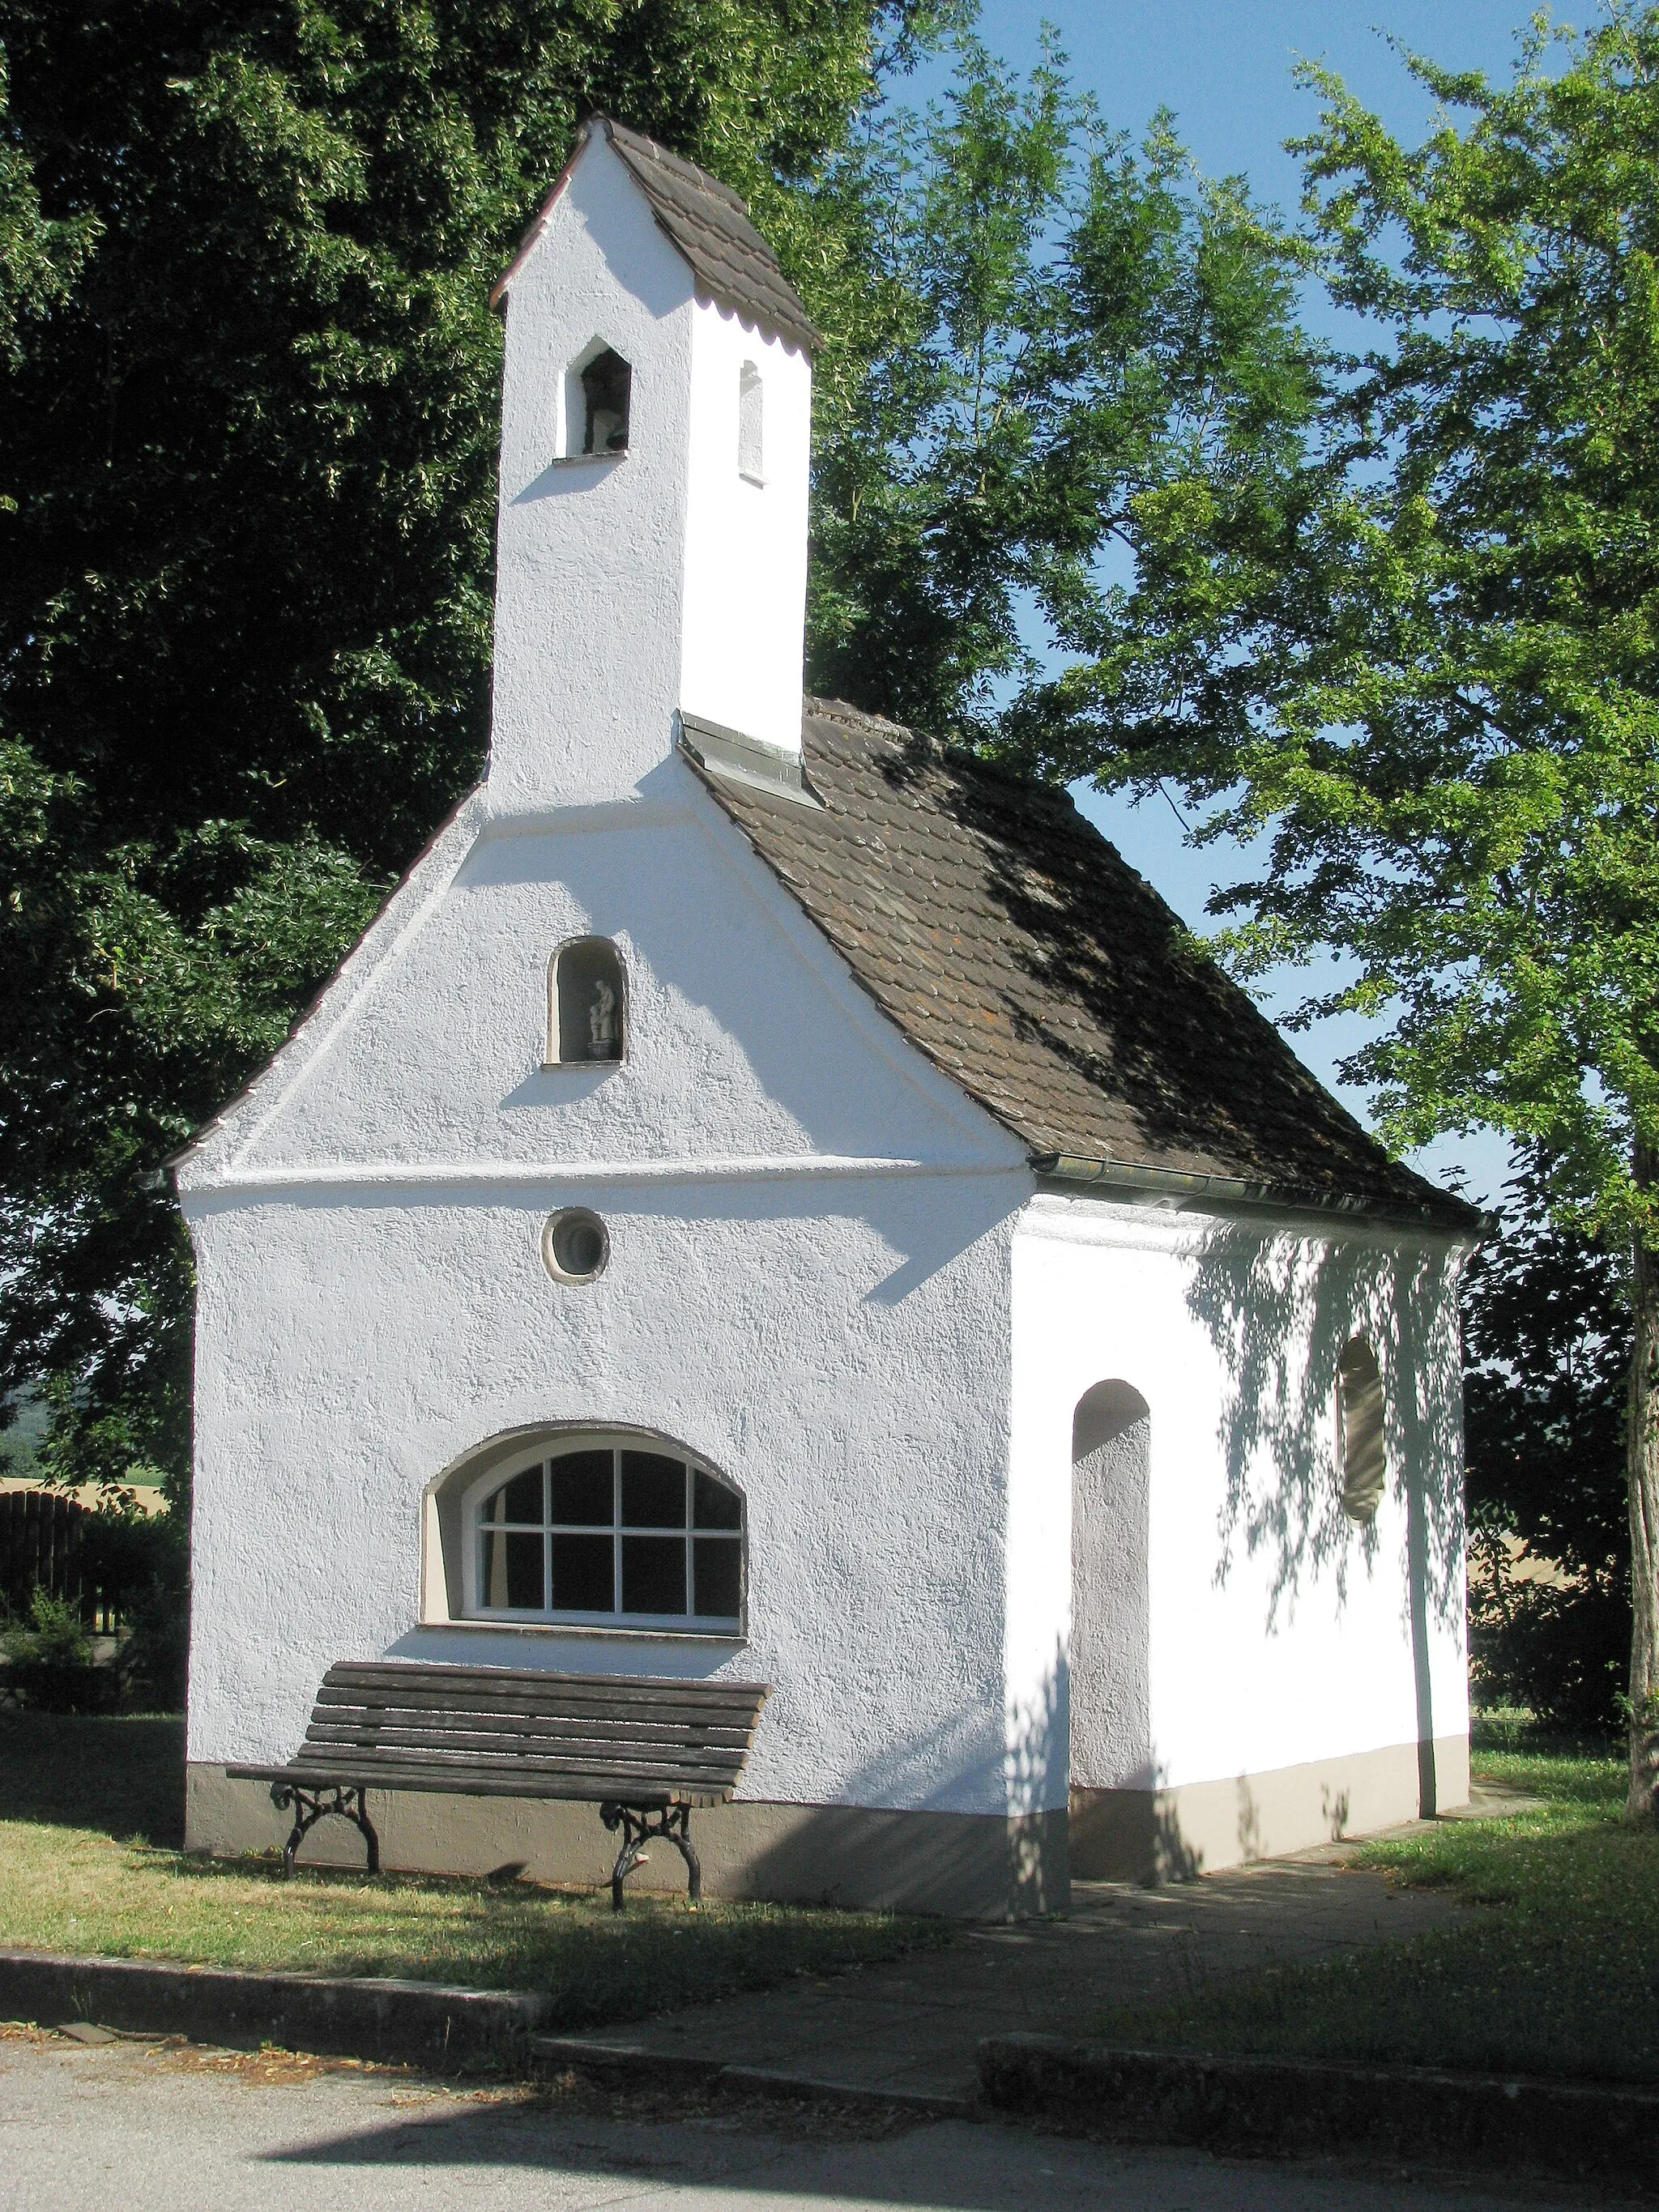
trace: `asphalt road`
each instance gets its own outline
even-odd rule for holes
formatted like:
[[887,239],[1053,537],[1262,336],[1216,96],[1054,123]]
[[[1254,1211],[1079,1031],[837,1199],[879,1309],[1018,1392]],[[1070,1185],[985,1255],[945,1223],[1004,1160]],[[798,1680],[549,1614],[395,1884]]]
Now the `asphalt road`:
[[1177,2151],[1129,2151],[1057,2138],[1010,2124],[924,2123],[758,2103],[696,2105],[574,2089],[548,2094],[501,2088],[458,2092],[399,2072],[121,2040],[88,2047],[27,2030],[0,2030],[0,2207],[30,2212],[286,2212],[296,2204],[381,2212],[452,2205],[465,2212],[769,2212],[769,2208],[939,2208],[946,2212],[1497,2212],[1497,2208],[1583,2202],[1571,2194],[1510,2193],[1333,2164],[1232,2163]]

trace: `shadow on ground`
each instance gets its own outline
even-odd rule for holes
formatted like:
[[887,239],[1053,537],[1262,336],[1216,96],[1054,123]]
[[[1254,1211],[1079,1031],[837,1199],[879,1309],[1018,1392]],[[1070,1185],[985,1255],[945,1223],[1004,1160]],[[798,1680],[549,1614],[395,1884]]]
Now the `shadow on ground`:
[[184,1838],[185,1722],[179,1716],[88,1717],[25,1713],[0,1716],[0,1820],[92,1830],[122,1841],[139,1835],[157,1846],[181,1849]]

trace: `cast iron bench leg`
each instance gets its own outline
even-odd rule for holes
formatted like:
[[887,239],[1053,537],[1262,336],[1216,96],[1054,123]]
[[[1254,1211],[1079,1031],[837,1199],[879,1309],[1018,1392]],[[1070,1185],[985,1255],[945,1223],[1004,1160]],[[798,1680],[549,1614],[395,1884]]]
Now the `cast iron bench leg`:
[[645,1843],[654,1837],[673,1843],[689,1868],[688,1897],[694,1905],[702,1899],[702,1877],[700,1863],[690,1837],[690,1806],[672,1805],[658,1808],[643,1808],[607,1801],[599,1807],[603,1824],[612,1832],[621,1827],[623,1837],[611,1876],[612,1905],[616,1912],[623,1910],[623,1883],[642,1857]]
[[308,1790],[296,1784],[277,1783],[271,1786],[271,1802],[280,1810],[292,1804],[295,1813],[295,1823],[283,1849],[280,1879],[290,1879],[295,1868],[295,1854],[306,1834],[323,1818],[336,1814],[356,1824],[366,1840],[368,1873],[380,1874],[379,1838],[367,1812],[366,1790],[361,1785],[343,1785]]

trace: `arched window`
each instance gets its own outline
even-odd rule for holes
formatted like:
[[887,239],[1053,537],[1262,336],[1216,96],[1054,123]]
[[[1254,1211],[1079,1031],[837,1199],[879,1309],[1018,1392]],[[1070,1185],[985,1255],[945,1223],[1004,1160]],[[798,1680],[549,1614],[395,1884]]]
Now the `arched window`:
[[742,1497],[722,1476],[676,1444],[637,1434],[576,1431],[496,1463],[469,1485],[463,1499],[466,1614],[470,1617],[734,1632],[740,1629],[744,1595],[744,1517]]
[[572,364],[566,379],[564,448],[567,457],[617,455],[629,450],[632,373],[629,363],[603,340],[596,338]]
[[759,370],[752,362],[744,362],[740,370],[738,422],[738,468],[741,477],[756,484],[763,484],[763,382]]
[[617,946],[609,939],[594,937],[569,940],[556,952],[549,966],[547,1065],[620,1061],[625,1054],[627,1012],[625,968]]
[[1369,1343],[1357,1337],[1347,1344],[1339,1363],[1336,1399],[1338,1457],[1343,1508],[1348,1517],[1361,1524],[1374,1520],[1386,1483],[1383,1391],[1378,1364]]

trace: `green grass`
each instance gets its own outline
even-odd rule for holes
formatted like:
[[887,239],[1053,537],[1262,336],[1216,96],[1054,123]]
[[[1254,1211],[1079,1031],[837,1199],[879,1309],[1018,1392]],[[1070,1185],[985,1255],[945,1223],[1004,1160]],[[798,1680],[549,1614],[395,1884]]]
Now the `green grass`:
[[1407,1839],[1371,1844],[1358,1860],[1407,1886],[1443,1889],[1474,1908],[1462,1926],[1312,1966],[1270,1969],[1156,2012],[1114,2011],[1097,2025],[1109,2040],[1157,2047],[1271,2053],[1650,2082],[1659,2081],[1659,1832],[1626,1822],[1624,1763],[1605,1756],[1482,1753],[1476,1774],[1546,1799],[1543,1810],[1496,1820],[1438,1823]]
[[96,1718],[27,1715],[0,1717],[0,1946],[347,1975],[383,1975],[551,1993],[556,2026],[575,2027],[627,2019],[808,1975],[832,1973],[950,1938],[944,1923],[840,1910],[679,1901],[633,1894],[623,1916],[611,1913],[608,1893],[555,1890],[527,1883],[302,1871],[289,1885],[273,1881],[268,1863],[186,1859],[179,1846],[183,1778],[183,1724],[173,1718]]

